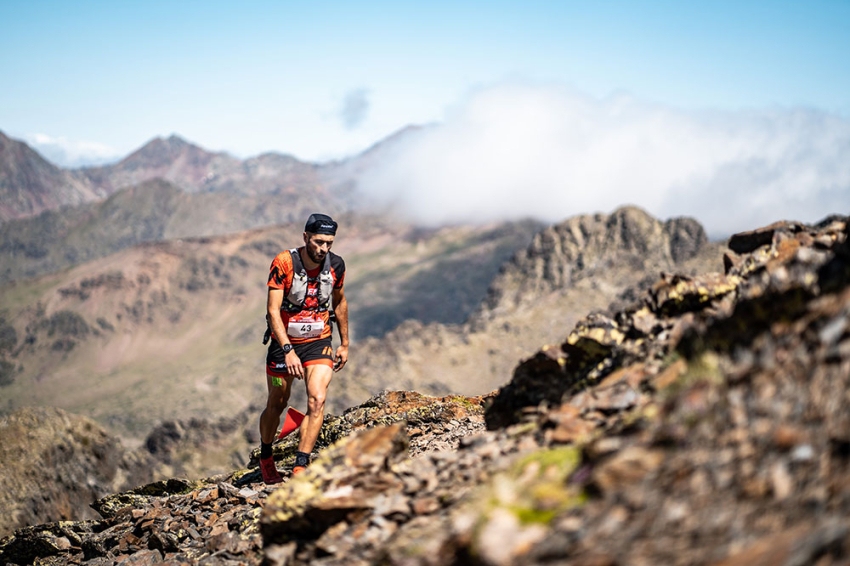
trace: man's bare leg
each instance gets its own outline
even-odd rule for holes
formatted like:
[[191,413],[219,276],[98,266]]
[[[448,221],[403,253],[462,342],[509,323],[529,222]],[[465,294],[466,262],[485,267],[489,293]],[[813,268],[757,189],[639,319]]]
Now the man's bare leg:
[[[291,392],[291,387],[293,379],[292,375],[281,378],[273,378],[267,374],[267,383],[268,393],[267,404],[260,417],[259,425],[262,442],[270,444],[274,441],[280,422],[280,418],[287,405]],[[278,379],[282,382],[280,386],[274,384],[274,379]]]
[[312,452],[321,429],[323,423],[325,402],[327,393],[333,374],[332,367],[321,364],[306,366],[306,374],[305,378],[308,401],[308,410],[301,424],[300,431],[300,437],[298,451],[308,454]]
[[267,375],[268,398],[266,407],[261,414],[259,426],[261,435],[260,460],[260,471],[264,484],[275,484],[283,481],[276,467],[273,455],[272,446],[280,421],[280,417],[288,402],[291,390],[292,377],[277,378]]

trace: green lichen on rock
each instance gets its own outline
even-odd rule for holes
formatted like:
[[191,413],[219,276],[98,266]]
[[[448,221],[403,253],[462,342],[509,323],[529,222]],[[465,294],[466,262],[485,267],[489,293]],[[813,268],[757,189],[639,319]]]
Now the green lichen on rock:
[[483,413],[483,408],[481,404],[473,402],[470,398],[463,396],[458,395],[450,397],[450,401],[453,403],[459,404],[467,410],[473,412],[478,412]]
[[580,504],[585,499],[582,493],[569,488],[567,480],[580,464],[582,459],[580,448],[573,446],[569,446],[537,451],[520,459],[509,472],[517,484],[523,487],[520,493],[519,505],[512,506],[523,523],[528,521],[541,522],[541,518],[548,517],[547,522],[558,513]]
[[480,557],[484,563],[502,563],[506,557],[521,553],[520,549],[545,539],[551,531],[558,517],[583,505],[587,499],[583,487],[570,483],[569,478],[582,462],[582,451],[574,445],[540,450],[520,456],[505,470],[494,475],[470,495],[454,515],[454,527],[461,537],[468,537],[470,541],[467,551],[470,555]]
[[516,517],[521,525],[538,524],[547,525],[560,513],[581,505],[585,500],[585,496],[581,488],[571,486],[567,480],[582,462],[581,448],[573,446],[564,446],[535,452],[521,457],[506,471],[496,474],[472,501],[471,506],[481,511],[479,528],[484,528],[485,524],[496,510],[506,510]]

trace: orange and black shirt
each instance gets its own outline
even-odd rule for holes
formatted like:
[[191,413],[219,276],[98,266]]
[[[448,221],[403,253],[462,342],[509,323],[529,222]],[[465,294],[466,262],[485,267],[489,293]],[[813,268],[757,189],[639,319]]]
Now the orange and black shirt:
[[[309,279],[306,297],[301,311],[293,314],[281,308],[281,317],[290,342],[294,344],[300,344],[331,337],[332,332],[330,324],[328,311],[319,309],[317,293],[318,277],[322,269],[322,264],[314,269],[306,269],[307,275]],[[291,288],[294,270],[291,253],[288,249],[277,255],[271,263],[267,287],[283,290],[284,296],[288,295]],[[333,290],[341,289],[344,283],[345,269],[344,259],[329,251],[331,272],[334,281]],[[299,252],[304,248],[298,248]]]

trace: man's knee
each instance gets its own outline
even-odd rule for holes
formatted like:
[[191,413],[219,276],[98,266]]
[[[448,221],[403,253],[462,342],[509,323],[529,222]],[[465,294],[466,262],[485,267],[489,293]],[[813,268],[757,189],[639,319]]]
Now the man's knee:
[[312,394],[308,396],[308,408],[311,413],[315,413],[323,411],[325,404],[326,396],[323,392],[322,394]]

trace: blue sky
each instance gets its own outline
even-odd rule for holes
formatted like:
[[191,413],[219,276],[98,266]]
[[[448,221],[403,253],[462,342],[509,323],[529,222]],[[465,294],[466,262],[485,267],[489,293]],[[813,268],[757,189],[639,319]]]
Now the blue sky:
[[[71,165],[121,157],[156,136],[179,135],[210,150],[224,150],[242,158],[273,150],[315,162],[353,155],[408,124],[442,123],[447,131],[459,132],[462,125],[484,120],[508,142],[516,136],[500,119],[535,104],[553,111],[566,115],[585,105],[590,115],[609,116],[627,100],[645,138],[664,137],[668,130],[651,130],[652,116],[662,112],[666,126],[691,123],[689,134],[707,140],[725,136],[725,142],[705,147],[726,147],[773,131],[790,138],[784,152],[807,142],[801,136],[833,135],[840,148],[848,144],[850,104],[850,1],[737,2],[243,2],[75,2],[2,0],[0,8],[0,131],[28,142],[58,163]],[[632,198],[657,214],[679,211],[660,204],[710,166],[729,169],[733,154],[683,173],[646,198]],[[809,163],[810,170],[832,169],[833,175],[814,184],[843,187],[847,166],[832,160],[850,156],[827,148]],[[567,145],[611,139],[600,130],[621,128],[617,140],[635,133],[601,119],[587,126],[588,137],[571,139]],[[523,131],[524,125],[514,124],[522,134],[562,140],[565,132]],[[409,171],[378,176],[386,183],[409,183]],[[600,162],[598,171],[572,180],[577,186],[595,178],[610,164]],[[575,124],[556,120],[573,137]],[[600,207],[626,195],[615,191]],[[461,138],[479,142],[486,138],[465,133]],[[498,109],[481,101],[499,99]],[[541,184],[558,187],[557,177]],[[808,170],[794,173],[807,179]]]

